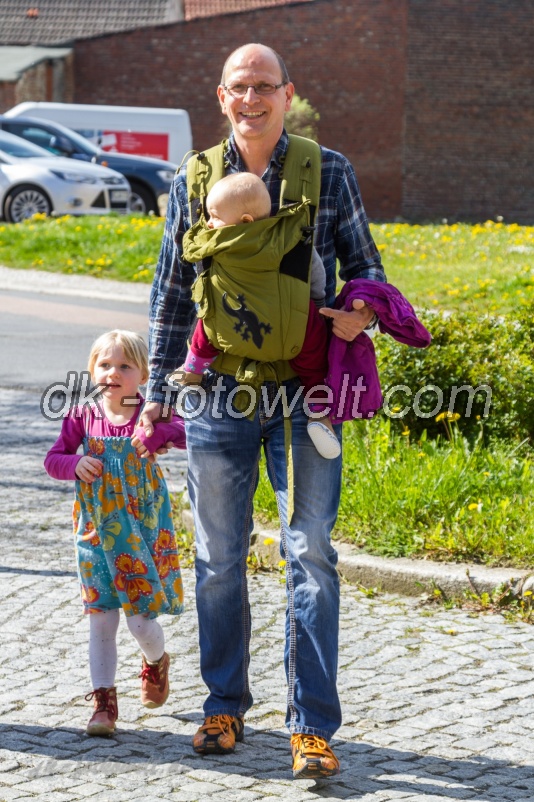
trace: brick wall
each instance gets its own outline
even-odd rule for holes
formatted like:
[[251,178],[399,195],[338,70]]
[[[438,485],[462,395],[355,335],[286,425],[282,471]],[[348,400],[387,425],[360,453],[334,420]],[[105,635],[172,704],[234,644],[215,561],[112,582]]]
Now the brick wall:
[[75,102],[187,108],[191,116],[195,148],[204,148],[222,135],[223,120],[214,94],[223,61],[231,50],[248,41],[262,41],[283,54],[299,95],[308,98],[321,114],[319,130],[321,143],[346,153],[356,168],[367,212],[374,219],[391,219],[400,215],[409,220],[447,219],[482,220],[500,215],[509,221],[534,223],[534,31],[531,0],[338,0],[318,1],[220,16],[82,41],[75,44]]
[[371,217],[386,219],[400,213],[401,199],[403,86],[405,69],[405,4],[396,0],[345,0],[319,0],[312,2],[204,19],[79,42],[75,45],[75,102],[186,108],[191,116],[195,148],[203,148],[212,144],[222,133],[223,122],[215,92],[225,58],[233,49],[249,41],[260,41],[275,48],[283,55],[298,93],[309,100],[321,115],[319,130],[321,144],[343,151],[355,165],[367,211]]
[[402,213],[408,219],[485,220],[500,215],[508,222],[534,223],[534,32],[531,0],[409,0],[408,60],[406,98],[403,197]]
[[0,113],[7,110],[16,104],[16,82],[8,81],[0,81]]
[[63,58],[46,59],[23,72],[18,81],[0,83],[0,112],[6,111],[15,105],[25,101],[44,101],[73,102],[74,90],[74,78],[73,71],[74,57],[72,53]]

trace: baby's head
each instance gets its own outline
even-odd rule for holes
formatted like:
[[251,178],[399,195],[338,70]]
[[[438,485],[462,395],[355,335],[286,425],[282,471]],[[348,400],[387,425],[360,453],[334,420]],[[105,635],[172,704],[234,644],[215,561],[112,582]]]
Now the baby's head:
[[140,370],[142,377],[141,383],[143,384],[147,381],[149,373],[148,364],[148,351],[147,346],[143,338],[135,332],[117,329],[105,333],[96,339],[92,345],[88,362],[88,369],[94,381],[94,369],[97,362],[103,354],[108,354],[118,347],[122,350],[125,360],[133,364]]
[[271,199],[267,188],[262,179],[251,173],[242,172],[228,175],[217,182],[209,192],[206,201],[207,210],[210,216],[207,224],[211,228],[219,228],[225,226],[251,222],[269,217],[271,210]]

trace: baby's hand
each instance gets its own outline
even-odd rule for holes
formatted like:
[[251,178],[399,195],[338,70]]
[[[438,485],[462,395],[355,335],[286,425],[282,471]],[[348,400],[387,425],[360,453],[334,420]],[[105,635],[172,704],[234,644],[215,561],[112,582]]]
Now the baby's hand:
[[203,373],[194,373],[187,370],[183,364],[182,366],[172,373],[167,375],[166,378],[169,386],[179,389],[182,387],[192,385],[200,385],[203,379]]
[[101,461],[93,457],[85,455],[78,462],[75,469],[75,472],[78,478],[87,483],[91,483],[98,477],[102,475],[103,465]]

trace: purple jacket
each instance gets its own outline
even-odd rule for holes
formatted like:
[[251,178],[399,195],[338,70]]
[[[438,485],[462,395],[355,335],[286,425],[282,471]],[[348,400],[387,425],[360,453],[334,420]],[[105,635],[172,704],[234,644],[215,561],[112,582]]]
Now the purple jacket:
[[[329,365],[326,383],[333,393],[332,422],[337,423],[356,418],[371,418],[381,406],[383,401],[373,342],[366,333],[362,332],[351,343],[332,335],[329,345],[328,360]],[[424,348],[431,343],[431,335],[418,319],[412,306],[397,288],[391,284],[365,279],[355,279],[346,283],[335,301],[334,308],[350,311],[354,300],[361,299],[373,309],[378,318],[380,331],[389,334],[397,340],[413,347]]]

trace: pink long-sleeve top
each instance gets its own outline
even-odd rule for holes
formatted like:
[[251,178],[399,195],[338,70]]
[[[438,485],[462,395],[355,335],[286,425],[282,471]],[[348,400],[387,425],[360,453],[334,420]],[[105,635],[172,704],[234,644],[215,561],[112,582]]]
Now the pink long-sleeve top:
[[[106,437],[131,437],[135,434],[151,454],[168,442],[172,442],[175,447],[182,449],[186,447],[184,420],[174,413],[170,422],[156,422],[152,437],[147,437],[144,428],[137,426],[137,414],[125,424],[115,425],[106,418],[101,416],[98,408],[87,405],[72,410],[63,421],[61,432],[56,442],[48,452],[44,462],[45,469],[52,478],[63,480],[77,480],[75,471],[78,462],[83,455],[77,452],[85,436]],[[143,399],[139,396],[141,404]]]

